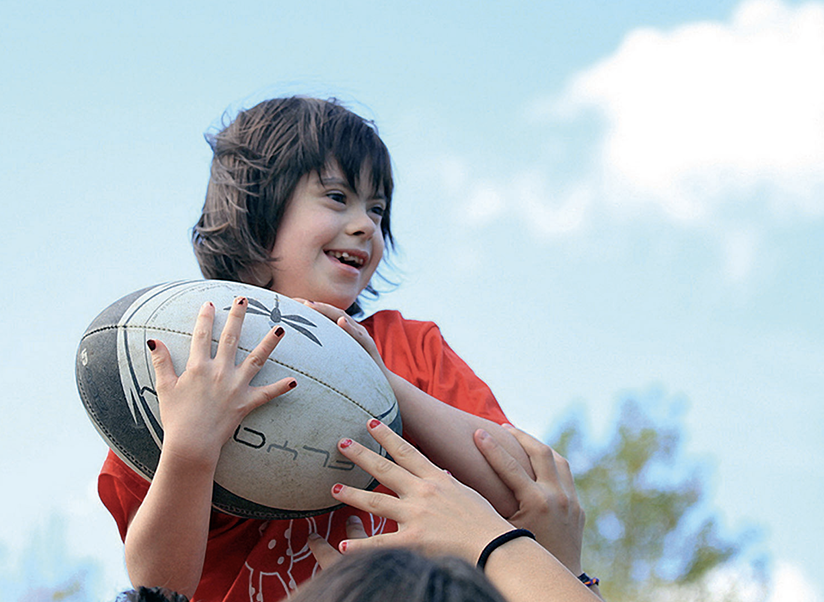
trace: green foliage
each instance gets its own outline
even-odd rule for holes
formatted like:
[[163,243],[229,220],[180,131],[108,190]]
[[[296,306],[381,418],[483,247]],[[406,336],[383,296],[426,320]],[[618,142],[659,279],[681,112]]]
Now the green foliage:
[[[679,459],[681,428],[678,424],[663,424],[645,413],[638,402],[628,398],[622,405],[619,418],[607,446],[598,448],[587,441],[579,419],[571,420],[550,444],[571,462],[581,502],[587,513],[583,563],[588,572],[602,579],[601,591],[609,602],[657,600],[738,600],[734,582],[720,589],[711,578],[737,558],[746,544],[743,538],[729,539],[721,534],[718,522],[706,506],[703,475],[695,466],[685,470],[684,462]],[[764,582],[763,576],[753,569],[749,574]],[[653,401],[660,406],[667,401],[658,398]],[[748,599],[752,599],[752,588],[747,585]],[[733,579],[742,571],[730,570]]]

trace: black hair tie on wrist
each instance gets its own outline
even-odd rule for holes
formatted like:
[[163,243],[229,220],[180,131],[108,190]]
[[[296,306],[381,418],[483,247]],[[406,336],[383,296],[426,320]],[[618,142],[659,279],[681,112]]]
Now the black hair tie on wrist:
[[486,545],[479,558],[476,566],[482,571],[484,570],[486,562],[493,551],[502,545],[514,539],[521,537],[528,537],[535,540],[534,534],[528,530],[524,529],[514,529],[495,538]]

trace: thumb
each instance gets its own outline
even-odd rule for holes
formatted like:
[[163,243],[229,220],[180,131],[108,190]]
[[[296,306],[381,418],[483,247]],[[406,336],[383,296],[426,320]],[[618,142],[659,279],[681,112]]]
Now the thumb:
[[321,568],[326,569],[341,558],[341,554],[324,539],[316,533],[311,533],[308,538],[308,546]]

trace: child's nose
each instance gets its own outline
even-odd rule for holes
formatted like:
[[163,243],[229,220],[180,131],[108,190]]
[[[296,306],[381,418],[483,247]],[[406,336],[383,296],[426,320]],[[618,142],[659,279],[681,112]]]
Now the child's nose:
[[350,234],[357,236],[371,237],[377,229],[377,225],[365,208],[357,208],[352,210],[352,214],[348,224],[348,230]]

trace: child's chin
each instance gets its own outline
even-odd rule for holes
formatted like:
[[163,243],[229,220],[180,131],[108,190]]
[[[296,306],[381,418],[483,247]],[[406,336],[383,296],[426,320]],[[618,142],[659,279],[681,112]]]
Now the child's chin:
[[350,296],[344,296],[326,295],[311,301],[324,303],[345,311],[354,304],[356,303],[357,297],[353,298]]

